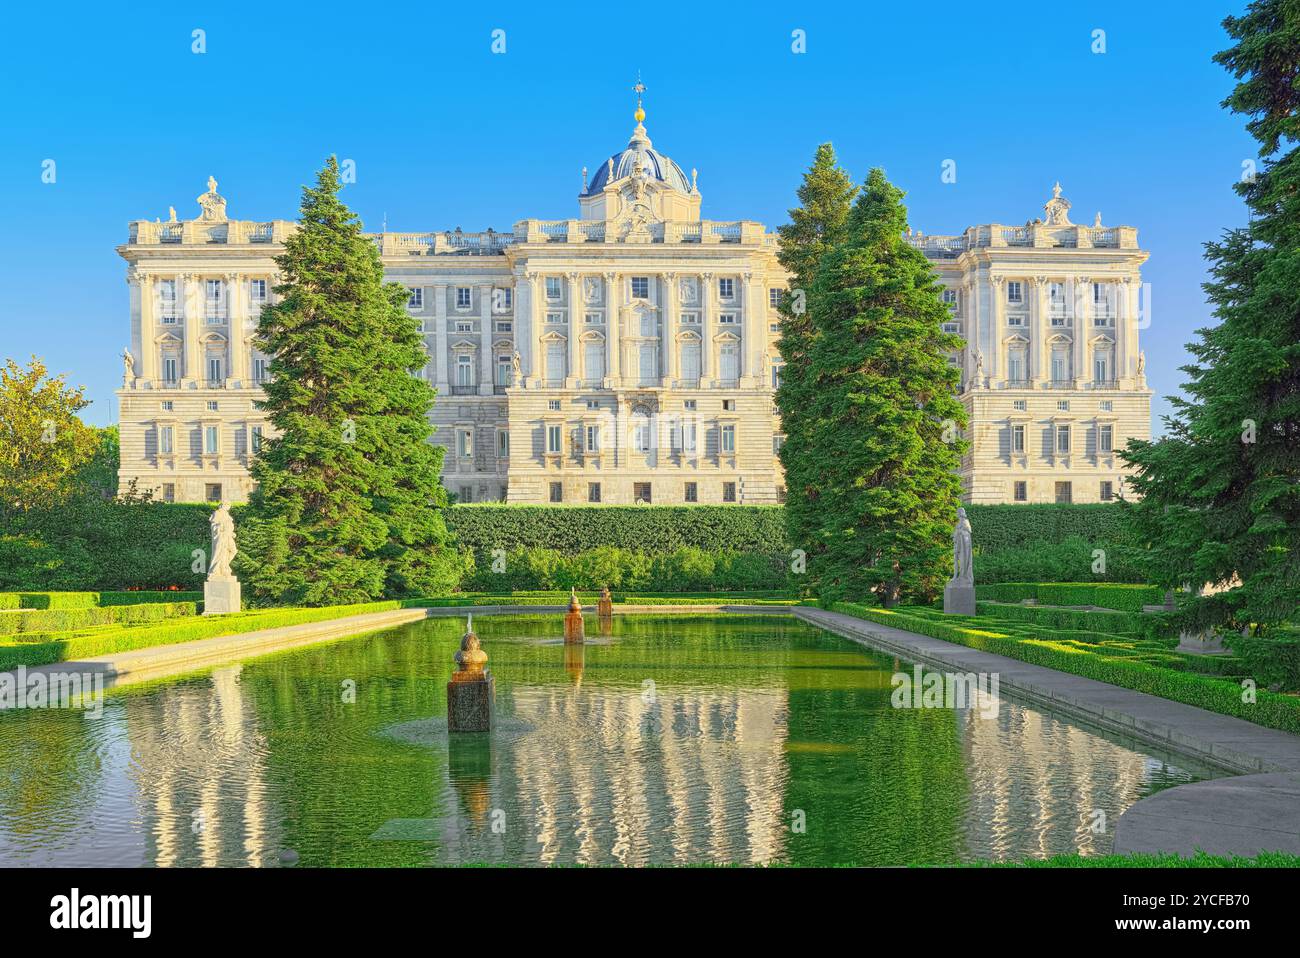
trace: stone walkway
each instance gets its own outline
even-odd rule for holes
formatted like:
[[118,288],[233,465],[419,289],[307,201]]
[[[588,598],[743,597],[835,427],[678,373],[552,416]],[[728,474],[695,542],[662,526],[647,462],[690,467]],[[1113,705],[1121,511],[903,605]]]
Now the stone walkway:
[[1189,784],[1162,791],[1131,806],[1117,823],[1114,850],[1118,853],[1165,851],[1188,855],[1200,849],[1213,854],[1253,856],[1261,851],[1300,852],[1300,736],[1153,696],[833,612],[801,606],[795,617],[863,644],[943,671],[998,673],[1000,687],[1036,706],[1063,712],[1092,725],[1118,732],[1160,749],[1189,756],[1226,771],[1253,774]]

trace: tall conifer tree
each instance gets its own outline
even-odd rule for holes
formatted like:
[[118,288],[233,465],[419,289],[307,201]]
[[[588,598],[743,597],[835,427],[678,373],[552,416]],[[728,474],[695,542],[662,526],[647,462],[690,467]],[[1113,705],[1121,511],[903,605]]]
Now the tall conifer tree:
[[1174,409],[1162,439],[1130,443],[1124,457],[1139,470],[1130,483],[1139,498],[1133,511],[1152,544],[1150,571],[1153,581],[1172,587],[1240,581],[1242,585],[1209,597],[1194,597],[1182,612],[1186,627],[1263,627],[1295,616],[1300,602],[1300,157],[1296,156],[1300,133],[1300,1],[1256,0],[1242,17],[1228,17],[1223,26],[1238,43],[1214,57],[1240,81],[1222,105],[1250,118],[1246,128],[1259,143],[1263,169],[1235,185],[1250,211],[1250,225],[1227,231],[1221,241],[1205,244],[1213,279],[1204,286],[1220,323],[1197,331],[1199,339],[1187,346],[1195,361],[1186,367],[1185,397],[1169,397]]
[[801,205],[789,211],[791,222],[779,228],[779,262],[791,274],[787,291],[780,304],[780,337],[778,345],[783,361],[781,384],[775,395],[785,438],[780,453],[786,484],[785,514],[789,540],[814,562],[821,543],[817,536],[821,470],[813,452],[819,411],[819,395],[810,358],[814,332],[806,300],[820,258],[843,238],[856,187],[847,173],[839,166],[831,143],[820,145],[797,193]]
[[454,586],[461,566],[440,512],[448,503],[440,481],[443,450],[429,442],[434,389],[414,374],[427,362],[418,326],[405,307],[409,293],[401,284],[385,284],[379,253],[358,219],[339,198],[339,167],[331,156],[313,188],[304,189],[299,226],[277,259],[283,282],[276,289],[278,301],[262,310],[255,342],[272,360],[263,408],[279,435],[266,442],[251,471],[258,484],[240,524],[241,573],[259,601],[314,605],[362,601],[382,596],[436,594]]
[[930,600],[951,572],[951,536],[961,489],[957,474],[966,414],[955,394],[960,374],[947,358],[962,347],[959,337],[941,331],[949,313],[930,262],[903,238],[908,226],[901,193],[875,168],[854,205],[843,242],[821,257],[808,298],[814,334],[809,358],[819,411],[809,451],[810,462],[820,473],[816,514],[821,555],[809,563],[809,575],[818,594],[826,599],[875,597],[887,606],[906,596]]

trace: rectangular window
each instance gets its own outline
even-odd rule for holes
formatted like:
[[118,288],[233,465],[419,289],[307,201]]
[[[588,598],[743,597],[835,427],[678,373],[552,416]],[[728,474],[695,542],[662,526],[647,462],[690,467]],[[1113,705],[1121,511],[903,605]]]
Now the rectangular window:
[[1009,314],[1007,317],[1007,322],[1008,326],[1017,327],[1021,327],[1025,326],[1025,317],[1020,314]]
[[638,277],[634,276],[631,279],[632,298],[637,298],[644,299],[648,298],[649,277]]
[[162,486],[162,496],[164,502],[175,502],[175,487],[174,483],[164,483]]
[[688,503],[694,503],[698,501],[698,488],[696,482],[686,482],[684,488],[684,501]]
[[735,399],[722,399],[722,407],[723,411],[735,411]]
[[1013,400],[1013,409],[1020,411],[1025,411],[1027,408],[1027,401],[1022,399],[1020,400]]
[[1113,400],[1102,400],[1099,404],[1100,411],[1113,411]]
[[784,290],[777,288],[769,288],[769,307],[775,309],[779,308],[782,302]]
[[254,455],[260,454],[263,443],[263,427],[259,425],[251,427],[250,440],[250,446],[251,450]]
[[638,482],[634,484],[634,502],[649,504],[652,502],[651,488],[651,484],[647,482]]
[[684,452],[693,453],[697,450],[697,424],[693,422],[682,424],[682,448]]
[[423,287],[414,287],[409,289],[408,304],[408,309],[415,310],[419,310],[423,308]]
[[168,325],[173,325],[177,322],[178,316],[176,289],[176,281],[172,279],[166,279],[158,281],[158,298],[161,323]]
[[1021,502],[1027,501],[1027,481],[1014,481],[1014,494],[1013,492],[1014,501]]
[[553,399],[548,401],[548,409],[551,411],[560,411],[561,407],[561,401]]
[[219,383],[223,380],[222,373],[222,359],[210,356],[209,361],[208,379],[212,383]]
[[602,314],[598,312],[589,312],[585,314],[584,320],[586,325],[602,325]]
[[1058,424],[1056,428],[1056,452],[1060,454],[1070,453],[1070,425]]
[[208,455],[216,455],[219,451],[218,447],[219,439],[219,427],[215,425],[209,425],[204,428],[204,453]]
[[1104,424],[1099,427],[1098,446],[1100,452],[1104,454],[1110,454],[1113,450],[1113,426],[1109,424]]
[[455,298],[455,305],[458,310],[465,310],[470,308],[472,304],[472,290],[468,287],[456,287]]
[[458,492],[457,497],[460,502],[473,502],[473,485],[462,484],[458,486]]
[[737,501],[736,496],[736,482],[723,482],[723,502],[733,503]]
[[465,459],[472,457],[473,451],[473,434],[472,430],[466,429],[458,430],[457,437],[457,453],[460,458]]
[[1113,486],[1112,481],[1102,481],[1100,484],[1100,499],[1104,502],[1112,501],[1114,499]]
[[1093,300],[1094,304],[1106,305],[1108,303],[1107,294],[1107,284],[1099,283],[1093,283]]
[[174,431],[172,426],[165,426],[160,429],[159,440],[159,449],[161,454],[168,455],[174,453]]
[[267,285],[266,280],[262,279],[253,279],[249,281],[249,294],[250,300],[254,303],[262,303],[266,301]]
[[686,312],[681,314],[680,320],[683,325],[698,325],[700,321],[700,314],[693,312]]
[[586,451],[590,453],[598,452],[600,447],[600,426],[593,424],[588,424],[585,429],[585,443]]
[[218,411],[218,402],[210,400],[206,405],[207,410],[213,412]]
[[729,424],[721,426],[720,439],[720,443],[722,454],[735,454],[735,426]]
[[1099,353],[1094,356],[1094,380],[1098,383],[1105,383],[1109,381],[1109,358],[1107,354]]
[[549,485],[549,501],[553,503],[559,503],[563,501],[563,486],[562,482],[551,482]]
[[492,292],[492,309],[494,313],[503,313],[511,311],[513,306],[513,287],[495,287]]
[[174,401],[170,400],[166,400],[161,402],[161,409],[164,411],[174,411]]
[[255,383],[264,383],[267,379],[268,364],[266,359],[261,358],[254,358],[252,362],[253,379]]
[[1069,481],[1057,481],[1055,484],[1055,501],[1059,504],[1067,504],[1072,502],[1072,483]]
[[497,441],[496,446],[497,455],[498,459],[508,459],[510,454],[509,431],[504,429],[499,429],[496,434]]
[[205,497],[208,502],[218,502],[222,501],[222,485],[219,483],[207,483],[205,486]]
[[560,454],[562,451],[562,427],[558,424],[552,424],[547,426],[547,452],[550,454]]
[[719,291],[719,297],[723,300],[729,300],[734,299],[735,292],[734,289],[734,279],[730,278],[720,278],[718,287]]
[[1068,411],[1070,407],[1070,404],[1068,400],[1057,400],[1057,407],[1058,411]]
[[693,411],[697,409],[697,401],[693,399],[688,399],[683,401],[683,408],[689,411]]
[[601,490],[601,483],[597,482],[590,482],[588,485],[588,494],[587,498],[589,503],[599,503],[602,501]]
[[942,291],[942,301],[946,304],[954,308],[956,307],[958,294],[956,290],[947,288]]
[[457,355],[456,366],[456,385],[464,387],[472,386],[474,383],[474,374],[472,357],[465,354]]
[[455,331],[458,333],[473,333],[476,325],[471,321],[456,322]]
[[1012,438],[1011,448],[1013,453],[1022,454],[1025,452],[1025,426],[1022,424],[1017,424],[1012,427],[1011,439]]
[[495,323],[495,332],[506,334],[513,332],[513,325],[511,321],[499,321]]
[[1012,303],[1019,303],[1023,302],[1023,289],[1021,281],[1008,281],[1006,285],[1007,291],[1007,302]]
[[719,323],[723,325],[736,325],[738,322],[738,317],[736,313],[721,313],[719,316]]
[[1023,355],[1017,352],[1009,353],[1008,360],[1008,373],[1007,377],[1009,381],[1018,383],[1025,381]]
[[205,281],[205,297],[208,302],[220,302],[222,298],[223,285],[223,281],[218,279],[209,279]]
[[174,385],[178,379],[178,360],[174,357],[164,357],[163,362],[163,376],[164,382]]
[[560,300],[561,296],[561,277],[549,276],[545,278],[545,295],[547,300],[556,301]]

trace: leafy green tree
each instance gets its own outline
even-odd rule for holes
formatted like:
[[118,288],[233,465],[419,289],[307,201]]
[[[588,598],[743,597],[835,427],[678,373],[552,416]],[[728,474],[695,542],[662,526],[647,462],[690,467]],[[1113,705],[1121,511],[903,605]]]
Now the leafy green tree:
[[780,227],[778,260],[790,274],[788,289],[780,304],[780,337],[778,345],[784,364],[776,399],[785,440],[779,454],[785,475],[786,488],[785,517],[789,539],[795,547],[804,550],[809,561],[815,562],[820,543],[817,537],[822,472],[814,450],[815,429],[820,397],[809,358],[815,333],[807,307],[807,297],[818,264],[824,254],[843,239],[856,187],[838,163],[831,143],[821,143],[797,193],[801,205],[789,211],[790,223]]
[[25,369],[10,358],[0,370],[0,512],[7,510],[25,512],[34,508],[56,505],[73,492],[75,474],[94,457],[99,442],[95,430],[82,422],[77,414],[91,404],[84,397],[84,387],[69,387],[64,375],[48,376],[46,366],[34,356]]
[[906,595],[928,600],[938,592],[951,569],[951,535],[961,488],[956,472],[964,445],[965,411],[955,394],[960,374],[947,357],[962,346],[960,338],[941,329],[949,314],[931,265],[903,236],[908,226],[901,193],[875,168],[850,212],[844,240],[820,258],[809,295],[810,318],[814,331],[809,360],[813,387],[818,394],[816,420],[810,424],[809,463],[820,471],[815,513],[821,556],[808,564],[813,586],[824,599],[875,597],[887,606]]
[[1153,582],[1171,587],[1240,581],[1240,586],[1206,597],[1192,597],[1181,613],[1185,627],[1253,626],[1258,630],[1295,615],[1300,601],[1300,158],[1295,147],[1300,136],[1300,4],[1292,0],[1256,0],[1242,17],[1228,17],[1223,25],[1236,44],[1214,57],[1240,81],[1223,105],[1250,118],[1246,129],[1259,141],[1262,170],[1235,185],[1250,211],[1249,225],[1226,231],[1221,241],[1205,244],[1213,279],[1204,286],[1219,325],[1197,330],[1198,340],[1187,346],[1195,361],[1185,367],[1184,395],[1170,398],[1175,413],[1165,418],[1167,434],[1151,442],[1131,441],[1124,456],[1137,470],[1130,484],[1139,501],[1131,506],[1139,527],[1151,541],[1149,572]]
[[299,227],[277,261],[284,282],[276,288],[278,302],[263,309],[255,342],[272,358],[263,408],[278,435],[268,440],[251,468],[258,485],[240,522],[241,573],[258,601],[313,605],[354,602],[384,596],[436,594],[455,586],[463,562],[451,546],[441,511],[448,503],[439,479],[443,450],[429,442],[434,389],[413,374],[427,362],[418,325],[405,308],[408,292],[401,284],[385,283],[376,245],[363,235],[360,221],[339,198],[338,162],[331,156],[313,188],[304,188]]

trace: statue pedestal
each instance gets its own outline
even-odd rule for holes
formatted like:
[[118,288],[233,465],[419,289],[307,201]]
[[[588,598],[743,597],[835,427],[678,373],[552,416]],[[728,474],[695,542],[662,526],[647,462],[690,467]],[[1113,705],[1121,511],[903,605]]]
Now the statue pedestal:
[[494,703],[494,679],[486,669],[479,677],[470,680],[450,681],[447,685],[447,716],[449,732],[487,732],[491,729]]
[[207,579],[204,584],[204,615],[235,613],[241,611],[241,584],[237,578],[232,577],[228,579]]
[[946,586],[944,592],[944,613],[950,615],[960,615],[975,616],[976,610],[975,585],[950,581]]

